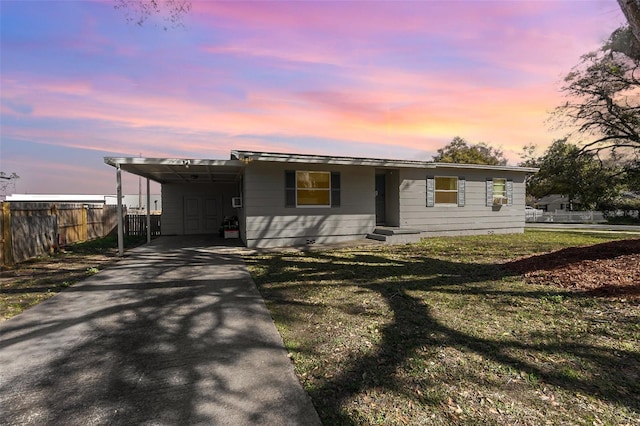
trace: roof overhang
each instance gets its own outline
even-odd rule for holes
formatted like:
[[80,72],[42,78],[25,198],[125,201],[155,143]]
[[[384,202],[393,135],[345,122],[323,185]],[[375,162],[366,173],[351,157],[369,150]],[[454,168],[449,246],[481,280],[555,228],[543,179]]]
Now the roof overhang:
[[235,160],[180,159],[176,158],[107,157],[106,157],[103,161],[107,164],[138,176],[144,177],[162,184],[171,183],[232,183],[237,181],[246,165],[243,161]]
[[384,168],[418,168],[422,169],[441,168],[448,168],[472,170],[510,171],[524,173],[535,173],[539,169],[528,167],[489,165],[448,163],[439,163],[426,161],[383,159],[351,157],[313,155],[277,153],[234,150],[231,153],[231,157],[239,161],[246,163],[253,161],[282,162],[289,163],[322,164],[341,165],[364,166],[370,166]]
[[431,168],[435,167],[435,163],[431,163],[422,161],[383,159],[353,157],[331,156],[296,154],[261,152],[232,150],[231,157],[244,162],[258,161],[275,162],[315,164],[343,165],[358,166],[370,166],[383,168],[388,167],[396,167]]

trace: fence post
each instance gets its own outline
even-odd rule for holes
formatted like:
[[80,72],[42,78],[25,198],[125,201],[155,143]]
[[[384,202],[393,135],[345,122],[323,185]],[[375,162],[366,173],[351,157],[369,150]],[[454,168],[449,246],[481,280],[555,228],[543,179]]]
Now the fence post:
[[80,238],[83,242],[87,241],[88,237],[88,225],[87,227],[88,219],[88,206],[83,205],[81,209],[81,233]]
[[4,256],[4,261],[6,265],[13,265],[12,237],[11,232],[11,218],[10,203],[6,202],[2,203],[3,239],[3,246],[2,248]]

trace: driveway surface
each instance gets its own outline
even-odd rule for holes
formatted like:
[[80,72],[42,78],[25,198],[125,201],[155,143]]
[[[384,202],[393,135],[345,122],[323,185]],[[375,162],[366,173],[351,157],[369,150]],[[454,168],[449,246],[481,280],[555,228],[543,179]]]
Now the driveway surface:
[[162,237],[149,244],[127,252],[126,257],[110,267],[21,314],[0,324],[0,424],[128,425],[133,424],[173,425],[313,425],[320,424],[317,414],[295,375],[283,344],[260,295],[235,247],[211,246],[212,238]]

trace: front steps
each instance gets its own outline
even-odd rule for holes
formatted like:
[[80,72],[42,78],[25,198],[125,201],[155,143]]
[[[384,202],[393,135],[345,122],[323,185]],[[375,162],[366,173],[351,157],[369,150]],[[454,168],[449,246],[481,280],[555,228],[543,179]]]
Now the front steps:
[[420,241],[422,231],[415,229],[392,227],[376,227],[373,233],[367,234],[366,238],[383,242],[387,244],[401,244],[414,243]]

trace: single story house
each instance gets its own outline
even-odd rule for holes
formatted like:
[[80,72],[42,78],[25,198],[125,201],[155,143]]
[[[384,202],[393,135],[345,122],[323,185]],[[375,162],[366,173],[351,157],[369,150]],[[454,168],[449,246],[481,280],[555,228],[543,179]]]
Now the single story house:
[[525,223],[525,176],[538,170],[534,168],[443,163],[419,161],[275,153],[234,150],[228,160],[149,158],[104,158],[105,163],[117,168],[118,183],[121,169],[160,183],[162,200],[162,235],[217,234],[226,216],[236,218],[239,237],[247,247],[274,247],[350,241],[368,236],[378,239],[408,234],[418,236],[517,233],[523,232]]
[[569,199],[567,196],[559,194],[552,194],[550,195],[544,196],[534,201],[533,205],[535,208],[543,210],[547,212],[570,211],[571,209],[571,204]]

